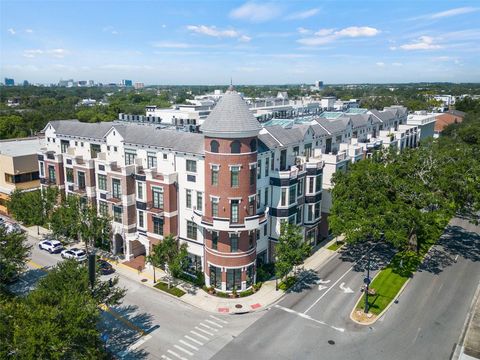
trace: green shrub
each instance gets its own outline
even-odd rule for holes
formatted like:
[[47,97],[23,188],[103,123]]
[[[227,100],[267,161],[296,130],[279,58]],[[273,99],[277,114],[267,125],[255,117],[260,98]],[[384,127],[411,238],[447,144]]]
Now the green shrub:
[[174,287],[168,288],[168,284],[163,282],[158,282],[155,286],[155,288],[166,292],[177,297],[180,297],[184,295],[185,293],[184,291],[178,288]]
[[284,281],[280,282],[279,287],[278,285],[279,289],[280,289],[285,291],[292,287],[295,283],[297,279],[296,278],[295,276],[288,276]]
[[264,282],[270,280],[274,275],[275,270],[274,265],[274,263],[267,263],[269,264],[264,264],[258,267],[257,268],[257,277],[256,275],[257,282]]
[[246,290],[242,292],[240,292],[239,296],[242,297],[246,297],[252,295],[254,293],[252,289],[248,289],[250,290]]
[[252,286],[255,291],[258,291],[261,287],[263,283],[261,282],[257,282],[256,284],[252,284],[254,285]]
[[203,272],[199,271],[193,275],[184,272],[177,278],[186,281],[195,285],[199,287],[203,287],[205,284],[205,280]]
[[216,292],[215,295],[222,298],[228,298],[229,296],[229,294],[225,292]]

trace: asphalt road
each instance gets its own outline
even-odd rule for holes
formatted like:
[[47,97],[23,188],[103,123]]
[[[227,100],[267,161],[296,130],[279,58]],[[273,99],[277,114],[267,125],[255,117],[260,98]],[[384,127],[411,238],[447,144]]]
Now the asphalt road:
[[[102,315],[104,320],[101,326],[107,337],[107,347],[120,358],[129,359],[209,359],[217,352],[265,313],[254,313],[240,316],[213,314],[203,311],[161,292],[146,286],[119,273],[119,286],[128,290],[121,305],[104,311]],[[38,278],[45,275],[45,270],[62,260],[59,254],[52,254],[38,249],[38,240],[29,237],[29,241],[33,246],[31,256],[30,269],[11,289],[18,293],[25,293],[34,287]],[[46,268],[42,271],[39,267]]]
[[[350,254],[339,254],[316,273],[309,274],[304,283],[269,310],[267,314],[256,322],[214,356],[214,359],[338,359],[346,360],[371,359],[407,360],[418,359],[446,360],[450,358],[461,333],[469,307],[480,280],[480,228],[456,218],[435,247],[430,251],[426,260],[410,282],[397,301],[381,319],[371,326],[361,326],[350,321],[349,315],[358,297],[364,274],[366,256],[358,263],[352,263]],[[384,249],[372,249],[372,267],[377,268],[392,255]]]

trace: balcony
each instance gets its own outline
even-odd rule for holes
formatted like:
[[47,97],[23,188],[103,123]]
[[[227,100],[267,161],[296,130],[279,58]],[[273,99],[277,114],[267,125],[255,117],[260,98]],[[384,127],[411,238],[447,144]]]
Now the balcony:
[[245,217],[243,223],[231,223],[229,218],[219,218],[217,217],[209,219],[204,219],[201,212],[194,209],[191,219],[194,222],[199,226],[205,228],[209,230],[222,231],[251,231],[256,230],[267,221],[267,216],[268,210],[259,214],[253,215],[254,216]]
[[157,207],[159,206],[153,203],[155,202],[152,201],[148,201],[146,204],[146,211],[159,215],[164,213],[163,208]]
[[80,195],[85,195],[86,193],[86,187],[84,186],[82,187],[74,187],[73,192]]
[[106,200],[114,204],[118,204],[122,202],[122,198],[121,200],[122,195],[117,193],[107,192],[106,195]]

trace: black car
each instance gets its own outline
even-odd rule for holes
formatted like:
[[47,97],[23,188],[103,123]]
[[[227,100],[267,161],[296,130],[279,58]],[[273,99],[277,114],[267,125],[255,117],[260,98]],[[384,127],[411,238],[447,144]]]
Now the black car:
[[102,259],[97,259],[97,264],[101,274],[104,275],[108,275],[114,273],[115,271],[111,264],[110,264],[106,261]]

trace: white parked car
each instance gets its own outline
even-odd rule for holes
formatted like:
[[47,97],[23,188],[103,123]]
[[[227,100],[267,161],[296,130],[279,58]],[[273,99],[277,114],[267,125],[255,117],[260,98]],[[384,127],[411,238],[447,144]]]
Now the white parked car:
[[40,242],[38,245],[41,250],[45,250],[51,253],[55,253],[60,252],[63,248],[63,246],[60,241],[56,240],[48,240],[48,239]]
[[86,260],[87,258],[86,252],[84,250],[77,248],[72,248],[70,249],[66,249],[61,252],[61,254],[62,258],[67,259],[73,259],[80,262]]

